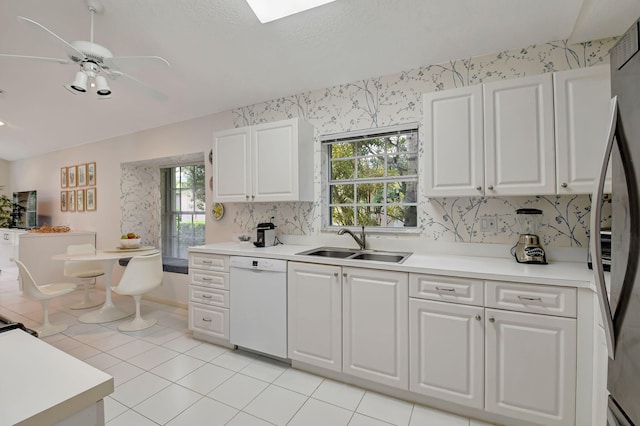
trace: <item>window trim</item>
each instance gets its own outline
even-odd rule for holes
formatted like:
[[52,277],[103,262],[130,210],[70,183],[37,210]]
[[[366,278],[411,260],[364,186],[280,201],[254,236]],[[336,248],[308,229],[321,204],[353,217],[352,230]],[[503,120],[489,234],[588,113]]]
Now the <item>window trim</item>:
[[[345,226],[331,225],[331,207],[336,205],[331,202],[331,186],[337,183],[348,184],[381,183],[386,187],[387,183],[404,181],[416,183],[416,201],[409,203],[357,203],[356,189],[354,186],[354,200],[353,207],[374,205],[391,206],[413,206],[416,210],[416,225],[410,227],[370,226],[366,227],[369,232],[390,233],[419,233],[418,212],[421,168],[419,159],[420,155],[419,136],[420,132],[419,123],[413,122],[383,128],[369,129],[325,135],[319,137],[323,162],[326,161],[326,167],[323,167],[322,186],[323,197],[322,210],[322,220],[321,231],[334,231]],[[388,156],[396,154],[385,151],[383,155],[385,159],[385,175],[378,178],[355,178],[347,180],[337,181],[331,179],[331,170],[332,160],[330,156],[330,145],[338,143],[356,143],[361,141],[398,135],[405,133],[414,133],[419,140],[415,152],[417,160],[416,173],[411,175],[391,176],[387,175],[388,170],[387,165]],[[358,158],[364,158],[356,154],[352,157],[343,158],[357,161]],[[360,225],[352,225],[345,228],[352,229],[360,229]]]

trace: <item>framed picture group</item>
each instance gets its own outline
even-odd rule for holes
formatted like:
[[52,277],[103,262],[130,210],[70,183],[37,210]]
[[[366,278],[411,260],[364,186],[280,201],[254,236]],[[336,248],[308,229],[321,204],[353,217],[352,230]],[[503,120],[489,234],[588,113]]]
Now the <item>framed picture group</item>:
[[64,212],[74,212],[95,211],[97,208],[96,175],[96,162],[91,163],[62,167],[60,173],[60,185],[62,189],[60,195],[60,209]]

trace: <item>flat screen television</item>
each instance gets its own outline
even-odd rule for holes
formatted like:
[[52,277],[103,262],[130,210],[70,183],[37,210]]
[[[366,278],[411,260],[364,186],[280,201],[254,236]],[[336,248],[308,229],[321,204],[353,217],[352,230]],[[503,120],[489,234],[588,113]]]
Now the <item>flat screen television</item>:
[[37,227],[37,192],[34,190],[30,191],[13,192],[13,207],[11,215],[12,219],[12,227],[26,229]]

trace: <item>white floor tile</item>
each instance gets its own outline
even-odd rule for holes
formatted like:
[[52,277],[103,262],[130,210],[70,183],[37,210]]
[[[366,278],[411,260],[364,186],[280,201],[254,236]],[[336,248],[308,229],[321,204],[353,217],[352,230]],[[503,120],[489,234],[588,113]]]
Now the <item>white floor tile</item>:
[[413,404],[400,400],[394,398],[371,392],[366,392],[356,411],[362,414],[397,425],[405,426],[409,424],[410,417],[412,412]]
[[324,378],[312,374],[300,371],[293,368],[289,368],[274,381],[274,384],[299,393],[309,396],[315,391],[322,382]]
[[88,358],[92,357],[101,353],[99,350],[83,343],[79,343],[81,344],[66,352],[69,354],[80,360],[84,360]]
[[120,359],[108,354],[109,353],[99,352],[98,354],[91,357],[85,359],[84,361],[89,364],[99,369],[104,371],[106,369],[122,362]]
[[270,422],[279,425],[285,425],[296,413],[308,398],[303,395],[274,385],[271,385],[257,396],[243,411]]
[[248,414],[244,412],[239,412],[232,420],[227,423],[227,426],[272,426],[272,423],[259,419],[254,416]]
[[257,355],[255,355],[239,351],[227,351],[227,352],[217,357],[210,361],[212,363],[228,369],[234,371],[238,372],[247,366],[256,359],[257,359]]
[[240,374],[236,374],[207,394],[209,397],[238,409],[242,409],[268,386],[268,383]]
[[158,424],[132,410],[127,410],[127,411],[115,418],[108,422],[106,426],[156,426]]
[[329,379],[325,379],[311,396],[314,398],[353,411],[355,410],[365,394],[365,391],[359,388],[334,381]]
[[167,426],[194,426],[198,425],[217,426],[223,426],[238,413],[238,410],[213,400],[207,397],[203,397],[168,423]]
[[150,370],[159,365],[179,355],[179,353],[159,346],[154,346],[156,347],[128,359],[127,362],[146,370]]
[[171,384],[169,381],[147,372],[140,375],[117,387],[111,397],[130,408],[134,407],[140,403]]
[[496,425],[492,423],[488,423],[480,420],[473,419],[470,419],[470,426],[494,426]]
[[187,334],[182,334],[182,335],[174,339],[163,344],[163,347],[179,352],[185,352],[201,344],[201,341],[195,339],[191,336]]
[[144,340],[157,345],[161,345],[185,334],[183,332],[168,328],[164,328],[160,330],[142,338]]
[[116,348],[106,351],[114,356],[123,360],[126,360],[133,357],[138,355],[155,347],[156,345],[137,339],[130,343],[116,347]]
[[129,408],[110,397],[106,397],[104,400],[105,422],[108,422],[114,418],[120,415],[129,409]]
[[431,424],[441,426],[469,426],[469,419],[464,417],[449,413],[416,404],[414,407],[410,422],[410,426],[418,426]]
[[337,426],[347,426],[354,412],[327,403],[310,398],[298,411],[292,419],[287,425],[292,426],[324,426],[328,425]]
[[134,407],[135,411],[160,424],[164,424],[181,413],[201,398],[202,396],[199,394],[176,384],[173,384],[163,389],[138,405]]
[[267,382],[272,382],[285,372],[289,368],[288,364],[279,361],[273,360],[263,357],[255,360],[240,371],[243,374]]
[[212,364],[204,364],[203,366],[190,373],[178,381],[177,383],[201,394],[205,395],[235,374],[234,372]]
[[115,387],[117,387],[138,376],[139,376],[145,372],[144,370],[138,367],[132,365],[122,360],[120,363],[106,369],[104,371],[114,377]]
[[186,355],[192,356],[201,360],[209,362],[215,358],[220,356],[228,351],[228,349],[206,342],[204,342],[199,345],[185,352]]
[[117,347],[134,342],[136,338],[127,335],[116,331],[112,331],[112,334],[108,335],[101,339],[88,341],[88,344],[94,347],[103,351],[108,351]]
[[[388,426],[392,424],[370,417],[358,413],[354,413],[353,417],[349,423],[349,426]],[[423,425],[426,426],[439,426],[437,425]]]
[[181,354],[157,366],[151,370],[151,372],[166,379],[174,382],[177,381],[198,368],[204,365],[204,361]]

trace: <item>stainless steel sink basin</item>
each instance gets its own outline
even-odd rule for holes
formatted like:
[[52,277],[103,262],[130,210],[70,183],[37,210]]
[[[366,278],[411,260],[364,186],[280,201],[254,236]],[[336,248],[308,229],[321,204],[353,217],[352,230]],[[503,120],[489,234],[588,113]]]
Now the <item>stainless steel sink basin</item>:
[[372,250],[358,250],[335,247],[321,247],[302,252],[296,254],[300,255],[304,255],[343,259],[373,261],[397,263],[401,263],[413,253],[406,252],[391,252]]

